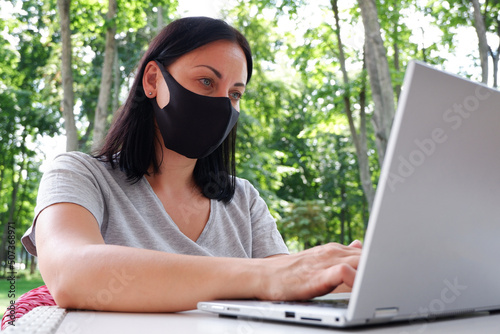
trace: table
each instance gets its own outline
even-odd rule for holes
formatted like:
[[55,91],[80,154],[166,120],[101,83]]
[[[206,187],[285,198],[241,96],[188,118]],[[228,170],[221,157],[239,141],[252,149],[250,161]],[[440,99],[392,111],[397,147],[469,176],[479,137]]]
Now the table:
[[227,318],[196,310],[177,313],[131,313],[80,311],[69,311],[58,330],[56,334],[115,333],[166,333],[173,334],[177,333],[227,334],[231,333],[242,334],[280,334],[311,333],[345,332],[352,333],[396,333],[400,334],[421,333],[479,333],[484,334],[493,333],[500,334],[500,313],[459,318],[434,320],[428,322],[391,324],[380,326],[346,329],[339,329],[307,326],[273,322],[264,322],[259,320]]

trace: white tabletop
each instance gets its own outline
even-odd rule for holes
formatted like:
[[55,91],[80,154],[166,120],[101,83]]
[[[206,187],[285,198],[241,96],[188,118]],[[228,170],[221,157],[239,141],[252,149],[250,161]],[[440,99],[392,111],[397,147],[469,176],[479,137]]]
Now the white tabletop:
[[[96,334],[103,333],[160,333],[221,334],[230,333],[251,334],[255,333],[264,334],[324,333],[330,331],[347,331],[339,329],[305,326],[245,319],[223,318],[216,315],[195,310],[186,312],[167,314],[99,312],[87,311],[70,311],[57,331],[58,334],[71,333],[83,334],[88,333]],[[463,318],[430,321],[411,324],[406,323],[362,328],[348,329],[348,333],[396,333],[400,334],[419,333],[500,333],[500,312],[496,314]]]

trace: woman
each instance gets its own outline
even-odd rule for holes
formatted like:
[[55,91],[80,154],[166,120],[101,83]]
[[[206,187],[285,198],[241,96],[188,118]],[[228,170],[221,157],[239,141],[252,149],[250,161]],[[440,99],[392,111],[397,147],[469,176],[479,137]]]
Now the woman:
[[252,74],[251,50],[243,35],[222,21],[206,18],[185,18],[172,22],[154,39],[142,60],[132,89],[119,117],[114,123],[99,154],[95,157],[73,152],[59,156],[41,181],[33,227],[23,236],[23,243],[30,252],[38,255],[40,271],[57,304],[62,307],[119,311],[163,312],[193,309],[198,301],[225,298],[295,299],[308,298],[329,292],[342,283],[352,286],[360,254],[359,243],[352,247],[330,244],[285,257],[288,251],[264,202],[249,183],[234,176],[234,142],[240,99]]

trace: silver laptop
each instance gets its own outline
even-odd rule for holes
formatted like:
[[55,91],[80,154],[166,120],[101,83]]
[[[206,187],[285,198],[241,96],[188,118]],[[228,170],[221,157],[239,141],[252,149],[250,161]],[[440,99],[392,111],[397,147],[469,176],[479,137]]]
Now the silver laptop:
[[314,325],[342,327],[400,321],[413,321],[500,309],[500,92],[482,85],[432,68],[424,63],[412,61],[408,66],[386,153],[364,242],[363,251],[351,295],[336,295],[337,301],[331,299],[332,295],[309,301],[290,302],[276,302],[245,300],[199,302],[198,309],[230,316],[242,316]]

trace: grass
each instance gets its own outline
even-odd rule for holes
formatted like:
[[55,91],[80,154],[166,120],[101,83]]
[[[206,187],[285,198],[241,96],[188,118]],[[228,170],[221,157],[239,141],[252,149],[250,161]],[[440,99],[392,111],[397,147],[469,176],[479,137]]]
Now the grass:
[[10,299],[9,294],[11,283],[6,277],[0,277],[0,314],[2,317],[10,303],[11,300],[17,300],[22,294],[35,288],[45,284],[42,279],[39,273],[37,272],[31,276],[28,272],[21,271],[16,278],[15,283],[15,297]]

